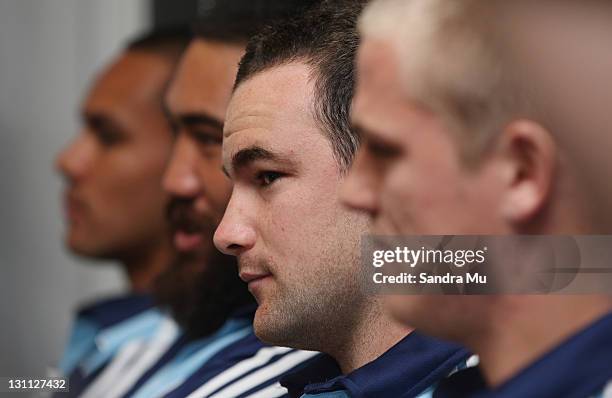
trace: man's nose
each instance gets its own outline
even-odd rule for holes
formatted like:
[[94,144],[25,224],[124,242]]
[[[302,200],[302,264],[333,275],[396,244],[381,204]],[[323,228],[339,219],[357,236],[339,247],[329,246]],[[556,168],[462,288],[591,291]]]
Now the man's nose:
[[379,184],[378,177],[374,175],[373,168],[367,158],[367,155],[363,148],[358,152],[350,170],[342,185],[340,192],[340,199],[346,206],[354,210],[366,213],[373,217],[377,213],[378,209]]
[[193,198],[197,196],[201,188],[197,173],[196,163],[197,159],[196,150],[186,137],[182,135],[178,137],[174,145],[170,160],[164,174],[163,183],[163,187],[165,191],[174,196],[182,198]]
[[232,196],[224,214],[223,218],[214,235],[214,243],[218,250],[229,255],[237,256],[255,247],[256,237],[255,229],[251,226],[245,213],[240,210],[238,201],[235,196]]
[[71,181],[79,180],[85,176],[90,168],[95,155],[96,148],[94,140],[83,133],[81,133],[64,149],[59,153],[55,161],[56,170]]

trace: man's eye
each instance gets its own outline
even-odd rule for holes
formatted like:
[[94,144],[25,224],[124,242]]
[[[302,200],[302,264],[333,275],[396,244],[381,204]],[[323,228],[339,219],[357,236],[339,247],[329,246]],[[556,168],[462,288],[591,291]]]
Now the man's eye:
[[99,129],[94,132],[96,137],[103,145],[107,146],[111,146],[118,143],[122,140],[122,135],[117,132],[111,130],[105,129]]
[[168,125],[170,129],[173,136],[176,137],[180,132],[181,128],[180,124],[170,118],[168,120]]
[[192,134],[199,144],[204,145],[218,145],[218,146],[222,145],[222,138],[219,136],[211,134],[211,133],[199,131],[193,131]]
[[279,172],[269,171],[262,171],[257,174],[256,179],[256,180],[261,187],[266,187],[270,185],[280,178],[283,177],[283,174]]
[[376,141],[368,140],[366,144],[367,149],[370,154],[374,157],[383,159],[387,159],[395,157],[401,153],[399,149],[390,145]]

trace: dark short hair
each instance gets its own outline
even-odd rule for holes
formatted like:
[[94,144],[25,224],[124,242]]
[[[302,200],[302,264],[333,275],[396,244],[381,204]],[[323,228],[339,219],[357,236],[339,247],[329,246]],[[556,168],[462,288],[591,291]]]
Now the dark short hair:
[[214,0],[200,1],[198,15],[194,27],[196,37],[228,43],[244,44],[264,25],[278,19],[282,19],[294,14],[302,12],[320,0]]
[[241,61],[235,84],[235,88],[254,75],[274,67],[296,61],[302,61],[311,67],[315,81],[315,91],[314,106],[315,117],[331,142],[335,156],[342,170],[348,170],[360,143],[359,136],[352,130],[350,122],[350,113],[355,84],[354,65],[359,39],[356,26],[358,17],[367,0],[326,0],[302,15],[268,26],[249,41],[245,54]]

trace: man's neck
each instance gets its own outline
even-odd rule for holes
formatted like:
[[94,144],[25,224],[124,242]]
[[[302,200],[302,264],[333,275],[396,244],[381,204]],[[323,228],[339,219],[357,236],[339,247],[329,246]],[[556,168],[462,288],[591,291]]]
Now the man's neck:
[[337,349],[329,353],[338,363],[343,374],[347,374],[359,368],[376,359],[396,344],[413,330],[396,322],[390,318],[378,301],[374,306],[367,311],[360,319],[359,323]]
[[507,381],[521,370],[573,335],[585,328],[612,310],[610,298],[598,296],[525,296],[511,298],[511,304],[504,308],[499,308],[497,312],[498,316],[491,324],[491,328],[481,335],[466,339],[465,343],[479,355],[482,372],[489,386],[496,387]]

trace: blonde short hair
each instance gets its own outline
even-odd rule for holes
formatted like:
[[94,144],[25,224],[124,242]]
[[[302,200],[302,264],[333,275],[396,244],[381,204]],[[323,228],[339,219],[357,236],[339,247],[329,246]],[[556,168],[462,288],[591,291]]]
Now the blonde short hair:
[[499,0],[376,0],[367,7],[360,20],[359,31],[365,38],[388,40],[396,48],[401,74],[402,84],[409,99],[426,107],[441,117],[452,131],[458,133],[460,145],[467,160],[472,159],[483,151],[499,129],[508,121],[510,116],[522,112],[528,113],[526,103],[516,80],[512,78],[510,65],[504,60],[503,43],[504,38],[492,27],[499,11],[495,5]]

